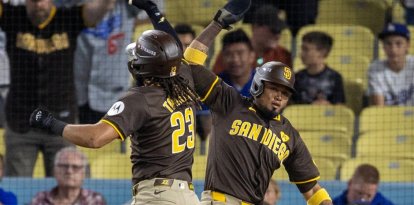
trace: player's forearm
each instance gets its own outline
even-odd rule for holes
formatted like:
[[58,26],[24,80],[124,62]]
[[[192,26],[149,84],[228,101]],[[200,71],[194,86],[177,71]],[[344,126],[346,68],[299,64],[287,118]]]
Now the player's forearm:
[[144,8],[144,9],[148,16],[154,28],[154,29],[163,31],[173,36],[176,41],[182,50],[183,50],[182,45],[176,33],[174,28],[172,26],[164,16],[159,10],[156,4],[152,2],[149,2],[145,5],[148,7]]
[[203,45],[203,47],[198,47],[195,49],[202,49],[201,51],[205,53],[207,53],[209,48],[216,37],[220,32],[221,32],[222,28],[219,23],[215,22],[217,21],[212,21],[201,33],[199,36],[198,35],[194,41],[195,42],[199,42],[197,43]]
[[102,136],[104,136],[104,133],[102,133],[102,129],[98,126],[94,124],[67,124],[64,129],[62,136],[67,140],[77,145],[89,148],[99,148],[110,142],[110,141],[104,139]]
[[190,45],[186,50],[184,54],[184,58],[192,64],[203,65],[207,57],[207,54],[210,46],[214,40],[217,35],[219,34],[222,29],[222,27],[217,22],[213,21],[202,31],[202,33],[194,39]]

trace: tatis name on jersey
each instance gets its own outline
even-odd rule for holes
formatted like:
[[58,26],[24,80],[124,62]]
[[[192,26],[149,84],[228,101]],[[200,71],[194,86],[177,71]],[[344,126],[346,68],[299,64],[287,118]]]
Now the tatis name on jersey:
[[278,135],[271,130],[261,125],[249,122],[238,120],[234,120],[230,129],[229,134],[235,136],[242,136],[265,145],[268,149],[272,150],[278,157],[281,162],[289,156],[290,152],[285,142],[289,141],[290,137],[282,131]]

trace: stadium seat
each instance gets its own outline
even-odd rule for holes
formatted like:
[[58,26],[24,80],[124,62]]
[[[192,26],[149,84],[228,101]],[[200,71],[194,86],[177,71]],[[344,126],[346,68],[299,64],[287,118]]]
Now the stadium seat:
[[95,159],[90,161],[91,166],[90,167],[91,174],[91,178],[108,179],[132,179],[132,165],[129,154],[115,153],[116,152],[102,155]]
[[339,165],[347,159],[351,157],[352,135],[346,134],[339,132],[313,132],[305,131],[300,133],[300,135],[303,140],[311,153],[313,157],[326,158],[331,160],[335,167],[339,167]]
[[318,15],[316,21],[317,24],[324,24],[331,23],[342,24],[359,25],[367,27],[374,33],[379,33],[382,29],[385,23],[387,12],[389,5],[385,1],[379,0],[324,0],[319,2]]
[[359,129],[360,134],[364,134],[373,131],[386,131],[395,130],[393,131],[402,130],[406,130],[413,129],[414,121],[414,106],[389,106],[381,107],[377,106],[374,106],[363,109],[360,116]]
[[362,158],[357,158],[351,159],[344,162],[340,170],[340,181],[347,181],[351,178],[353,173],[357,166],[361,164],[367,163],[377,167],[380,173],[380,180],[384,182],[414,182],[414,160],[382,158],[381,157],[373,158]]
[[[338,177],[336,177],[337,173],[337,168],[335,165],[335,163],[330,160],[331,159],[314,157],[315,164],[316,164],[320,173],[320,180],[334,180]],[[289,181],[289,178],[287,173],[283,165],[279,168],[279,169],[275,171],[272,177],[273,179],[278,180],[285,180]]]
[[346,105],[353,110],[355,114],[359,114],[363,107],[363,100],[368,84],[367,74],[370,62],[368,58],[363,56],[343,55],[339,56],[335,56],[328,59],[328,65],[331,65],[333,69],[337,70],[341,75],[344,81],[344,88],[346,100]]
[[364,56],[371,60],[373,59],[374,55],[374,47],[375,37],[373,33],[367,28],[362,26],[357,25],[337,24],[317,24],[313,25],[308,25],[301,28],[298,33],[296,37],[296,47],[297,55],[295,56],[300,56],[300,51],[302,40],[303,35],[309,32],[314,31],[319,31],[324,32],[330,35],[334,39],[333,47],[329,56],[328,59],[335,57],[340,57],[344,55],[360,56]]
[[176,0],[172,1],[165,1],[165,15],[170,22],[197,24],[205,26],[211,22],[213,16],[214,16],[218,9],[225,5],[228,0]]
[[205,180],[205,176],[207,161],[207,155],[200,155],[196,154],[195,156],[194,154],[194,161],[192,169],[193,179],[194,180]]
[[327,106],[319,105],[290,105],[284,110],[283,115],[291,122],[293,126],[301,132],[305,131],[309,131],[336,132],[340,132],[352,136],[354,131],[354,124],[355,116],[352,110],[344,106],[340,105],[325,105]]
[[402,130],[398,130],[377,131],[369,132],[360,136],[359,136],[356,149],[356,153],[357,157],[376,157],[374,156],[383,157],[389,157],[403,159],[410,159],[414,160],[414,129]]

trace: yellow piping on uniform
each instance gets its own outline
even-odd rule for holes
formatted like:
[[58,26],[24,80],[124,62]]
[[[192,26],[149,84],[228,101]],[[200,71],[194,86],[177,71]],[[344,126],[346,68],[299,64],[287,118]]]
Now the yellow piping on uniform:
[[247,108],[251,111],[256,112],[256,110],[252,107]]
[[210,94],[213,88],[217,83],[219,78],[218,77],[217,75],[215,80],[210,87],[206,95],[201,99],[202,103],[205,99],[206,101],[206,99]]
[[304,181],[298,182],[293,182],[291,183],[298,184],[304,184],[309,182],[318,180],[320,177],[319,175],[318,177],[316,177],[312,179]]
[[52,20],[56,13],[56,8],[54,5],[51,9],[51,11],[48,17],[45,21],[38,25],[38,28],[41,29],[45,28]]
[[108,124],[113,127],[120,137],[123,142],[125,138],[123,135],[115,125],[111,122],[107,120],[102,119],[101,122],[107,123]]

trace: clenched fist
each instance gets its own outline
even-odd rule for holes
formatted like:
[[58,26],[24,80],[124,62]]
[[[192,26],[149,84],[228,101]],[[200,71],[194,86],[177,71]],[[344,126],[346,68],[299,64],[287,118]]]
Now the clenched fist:
[[37,108],[37,109],[33,111],[30,117],[29,123],[31,127],[38,128],[49,131],[53,133],[61,136],[63,132],[63,130],[66,125],[66,123],[56,119],[49,111],[43,108]]

